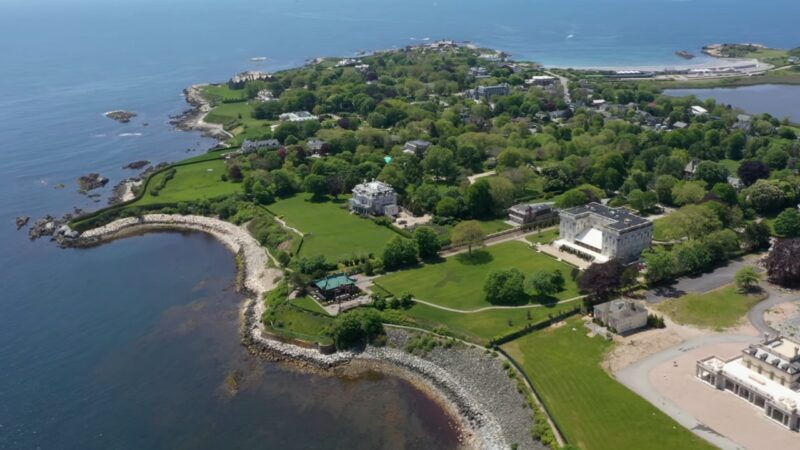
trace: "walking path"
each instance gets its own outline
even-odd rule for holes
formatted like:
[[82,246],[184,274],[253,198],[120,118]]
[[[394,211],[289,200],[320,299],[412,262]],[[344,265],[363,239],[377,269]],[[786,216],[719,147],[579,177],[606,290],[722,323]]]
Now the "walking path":
[[468,177],[467,177],[470,184],[474,184],[476,180],[482,178],[491,176],[496,175],[497,172],[494,170],[490,170],[492,171],[488,171],[481,173],[475,174]]
[[545,73],[551,76],[558,78],[562,86],[563,90],[564,99],[567,105],[572,105],[571,97],[569,91],[569,79],[550,71],[545,71]]
[[[555,226],[538,230],[531,229],[526,231],[521,228],[515,231],[493,237],[488,237],[484,242],[483,246],[488,247],[499,244],[515,240],[520,240],[532,246],[530,242],[524,240],[525,237],[541,232],[544,232],[556,228]],[[453,256],[467,252],[469,249],[465,246],[443,251],[440,255],[443,258]]]
[[553,306],[572,302],[583,299],[586,295],[583,295],[559,301],[552,305],[536,304],[531,304],[512,306],[492,306],[484,307],[472,310],[463,310],[444,306],[422,300],[415,298],[411,298],[414,302],[426,305],[435,308],[455,313],[470,314],[478,313],[491,310],[514,309],[524,309],[546,307],[553,307]]

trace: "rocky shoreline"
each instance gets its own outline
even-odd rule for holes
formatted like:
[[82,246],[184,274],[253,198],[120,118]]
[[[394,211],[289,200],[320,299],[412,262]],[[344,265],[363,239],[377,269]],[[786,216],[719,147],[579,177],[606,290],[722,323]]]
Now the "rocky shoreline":
[[206,232],[215,237],[236,255],[240,263],[239,288],[246,298],[240,312],[242,327],[242,342],[251,352],[269,360],[287,362],[307,370],[328,373],[366,368],[401,376],[431,395],[459,419],[464,447],[469,448],[505,449],[515,442],[522,448],[542,448],[530,439],[531,424],[530,411],[525,409],[523,396],[516,391],[515,384],[506,375],[499,361],[483,350],[469,346],[458,349],[436,349],[424,357],[413,355],[401,349],[408,338],[408,331],[388,330],[389,345],[382,347],[367,346],[363,351],[356,352],[348,351],[325,355],[314,349],[308,349],[270,339],[265,333],[260,319],[266,306],[260,299],[277,285],[283,275],[280,270],[268,267],[271,255],[243,228],[221,220],[200,216],[150,214],[142,217],[120,219],[104,226],[89,230],[74,238],[60,239],[61,245],[68,247],[89,247],[120,238],[158,230],[189,230]]
[[223,125],[209,123],[204,120],[208,113],[213,109],[211,105],[201,94],[201,89],[209,84],[195,84],[183,90],[186,101],[191,105],[191,108],[172,118],[170,123],[180,130],[185,131],[200,131],[203,136],[214,138],[222,142],[233,137],[233,135],[224,129]]

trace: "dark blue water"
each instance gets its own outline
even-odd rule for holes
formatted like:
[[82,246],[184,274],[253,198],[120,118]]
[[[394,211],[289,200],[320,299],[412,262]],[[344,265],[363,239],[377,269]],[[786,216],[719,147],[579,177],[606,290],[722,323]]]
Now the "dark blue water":
[[800,122],[800,86],[794,85],[758,85],[733,88],[684,89],[674,89],[666,90],[665,94],[679,97],[693,95],[700,99],[705,100],[711,98],[715,99],[717,103],[731,105],[735,108],[739,108],[752,114],[768,113],[779,119],[787,118],[791,121],[796,123]]
[[[237,71],[256,68],[275,70],[301,64],[306,58],[407,45],[427,38],[468,40],[551,65],[568,66],[683,63],[672,52],[718,41],[755,41],[783,48],[800,44],[795,28],[800,6],[796,0],[714,0],[692,1],[650,0],[501,0],[492,2],[472,0],[236,0],[224,2],[204,0],[4,0],[0,10],[0,240],[0,448],[237,448],[259,446],[267,448],[358,447],[450,446],[452,437],[442,412],[405,383],[393,378],[347,381],[296,374],[249,357],[238,345],[235,310],[240,299],[230,290],[233,260],[219,245],[199,235],[150,235],[84,251],[62,251],[44,242],[31,243],[13,227],[14,216],[67,213],[73,206],[95,208],[103,205],[77,193],[76,177],[94,170],[112,179],[112,185],[131,174],[120,167],[133,160],[174,161],[214,145],[196,134],[173,131],[167,119],[185,107],[180,91],[188,84],[226,79]],[[231,397],[220,386],[233,369],[247,374],[241,392]],[[130,124],[118,124],[101,115],[112,109],[131,109],[140,115]],[[250,63],[253,56],[268,56],[266,64]]]

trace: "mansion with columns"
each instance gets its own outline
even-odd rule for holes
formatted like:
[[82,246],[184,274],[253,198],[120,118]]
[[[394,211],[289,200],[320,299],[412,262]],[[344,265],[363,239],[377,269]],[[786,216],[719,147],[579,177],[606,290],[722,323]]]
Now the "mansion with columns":
[[750,403],[763,410],[766,416],[790,430],[800,431],[800,343],[785,337],[780,337],[766,338],[760,343],[751,345],[743,350],[741,354],[726,360],[713,356],[698,361],[696,367],[696,377],[717,389],[726,391]]

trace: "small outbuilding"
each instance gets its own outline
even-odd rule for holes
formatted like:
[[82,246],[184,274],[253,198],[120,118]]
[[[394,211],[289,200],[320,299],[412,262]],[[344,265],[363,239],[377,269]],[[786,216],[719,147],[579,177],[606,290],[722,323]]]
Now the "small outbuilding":
[[646,327],[648,314],[646,309],[635,301],[619,299],[597,305],[594,308],[594,318],[608,328],[619,334],[624,334],[642,328]]
[[357,285],[355,280],[343,273],[339,273],[314,281],[312,285],[315,294],[321,301],[342,301],[356,296],[359,292]]

